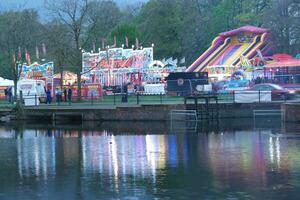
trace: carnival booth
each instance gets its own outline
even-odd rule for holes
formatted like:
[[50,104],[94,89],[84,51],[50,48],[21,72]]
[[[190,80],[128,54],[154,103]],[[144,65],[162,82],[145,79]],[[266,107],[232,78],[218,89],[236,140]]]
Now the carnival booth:
[[41,64],[37,62],[32,63],[34,64],[29,65],[25,64],[23,65],[19,65],[19,67],[21,72],[20,76],[20,80],[25,80],[29,79],[34,80],[43,80],[45,83],[45,87],[48,88],[53,88],[53,84],[54,66],[54,62],[49,62],[42,64]]
[[4,99],[6,98],[5,93],[5,89],[11,88],[11,90],[13,90],[14,84],[15,83],[11,80],[5,79],[1,77],[0,78],[0,99]]
[[77,80],[77,75],[75,73],[68,71],[63,71],[63,73],[60,73],[54,74],[54,80],[55,86],[63,84],[61,85],[73,85]]
[[122,87],[122,85],[130,83],[129,85],[135,88],[144,88],[144,94],[156,94],[165,93],[164,80],[170,72],[185,71],[185,67],[177,67],[177,59],[173,60],[172,58],[168,59],[165,63],[160,61],[153,60],[153,46],[148,48],[127,49],[121,48],[116,48],[106,49],[106,51],[99,51],[98,53],[88,52],[83,53],[83,65],[82,74],[86,75],[89,79],[88,83],[99,84],[104,86],[104,88],[117,87]]
[[265,73],[269,74],[270,78],[274,79],[275,82],[279,84],[300,84],[300,58],[294,58],[290,55],[286,54],[276,54],[269,58],[272,60],[265,64]]

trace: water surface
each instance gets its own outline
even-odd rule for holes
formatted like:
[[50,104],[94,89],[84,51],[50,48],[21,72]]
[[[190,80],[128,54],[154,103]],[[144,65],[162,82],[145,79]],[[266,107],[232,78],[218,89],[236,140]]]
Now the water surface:
[[173,124],[161,123],[121,123],[83,124],[60,125],[36,124],[11,124],[0,127],[0,199],[276,199],[300,199],[300,142],[299,127],[282,125],[279,120],[275,121],[261,121],[254,123],[250,120],[222,121],[218,123],[206,124],[189,124],[177,123]]

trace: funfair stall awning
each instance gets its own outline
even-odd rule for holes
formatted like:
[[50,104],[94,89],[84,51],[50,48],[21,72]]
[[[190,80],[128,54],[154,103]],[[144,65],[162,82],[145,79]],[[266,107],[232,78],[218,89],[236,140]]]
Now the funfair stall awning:
[[5,78],[0,77],[0,86],[14,86],[14,84],[13,80],[3,79]]
[[274,60],[266,65],[264,66],[267,68],[290,67],[300,67],[300,59],[293,58],[293,57],[287,54],[276,54],[274,55],[270,58]]
[[300,67],[300,59],[295,59],[293,60],[279,61],[268,64],[264,67],[268,68],[284,67]]

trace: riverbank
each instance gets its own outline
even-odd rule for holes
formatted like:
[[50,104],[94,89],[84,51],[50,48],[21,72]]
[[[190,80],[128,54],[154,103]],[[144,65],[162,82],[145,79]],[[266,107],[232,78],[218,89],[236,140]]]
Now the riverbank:
[[[26,107],[24,109],[24,115],[19,119],[24,120],[28,120],[49,121],[47,122],[68,120],[73,121],[170,121],[170,112],[173,110],[192,110],[196,107],[192,104],[156,104],[158,105],[150,104],[137,105],[127,104],[121,104],[119,105],[59,105],[61,106],[53,105],[49,106],[45,105]],[[234,118],[253,118],[253,110],[277,110],[281,109],[281,102],[275,102],[273,103],[256,103],[248,104],[226,103],[222,103],[218,104],[219,119]],[[0,116],[5,116],[10,115],[12,121],[21,116],[12,115],[12,108],[8,107],[0,108]],[[198,104],[198,110],[206,109],[204,104]]]

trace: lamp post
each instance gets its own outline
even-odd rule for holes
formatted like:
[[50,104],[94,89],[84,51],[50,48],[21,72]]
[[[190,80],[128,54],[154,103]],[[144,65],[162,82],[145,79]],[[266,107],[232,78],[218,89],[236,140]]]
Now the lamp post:
[[110,83],[110,74],[111,72],[109,64],[109,46],[107,46],[106,49],[106,58],[107,60],[108,74],[107,84],[109,87]]

